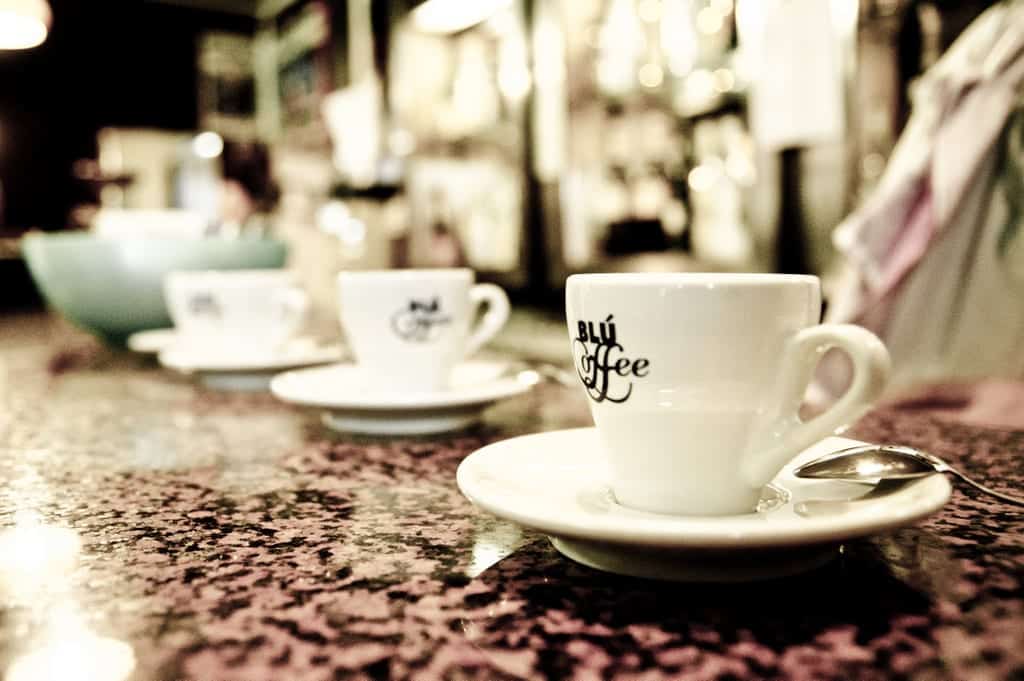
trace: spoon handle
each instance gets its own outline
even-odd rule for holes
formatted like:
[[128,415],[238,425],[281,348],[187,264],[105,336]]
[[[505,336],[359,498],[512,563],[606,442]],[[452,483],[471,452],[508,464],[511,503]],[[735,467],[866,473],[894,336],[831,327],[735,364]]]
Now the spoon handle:
[[985,493],[1008,503],[1016,505],[1024,506],[1024,498],[1010,495],[992,489],[974,480],[958,470],[946,464],[944,467],[946,471],[952,474],[958,478],[963,482]]

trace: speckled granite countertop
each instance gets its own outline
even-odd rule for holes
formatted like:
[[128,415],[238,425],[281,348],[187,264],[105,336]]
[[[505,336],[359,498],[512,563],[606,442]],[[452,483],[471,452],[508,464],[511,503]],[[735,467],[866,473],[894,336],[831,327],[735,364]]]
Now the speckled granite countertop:
[[[588,423],[583,397],[553,386],[494,408],[476,430],[430,439],[370,439],[327,434],[312,416],[260,395],[226,395],[205,391],[137,357],[113,353],[38,317],[0,320],[0,659],[7,681],[174,681],[324,681],[332,679],[695,679],[1024,679],[1024,513],[960,490],[942,513],[917,527],[847,544],[837,561],[802,577],[737,586],[667,584],[604,575],[566,561],[543,537],[475,511],[456,490],[453,473],[464,456],[485,443],[523,433]],[[978,428],[892,410],[867,416],[854,435],[927,447],[1003,489],[1024,488],[1024,432]]]

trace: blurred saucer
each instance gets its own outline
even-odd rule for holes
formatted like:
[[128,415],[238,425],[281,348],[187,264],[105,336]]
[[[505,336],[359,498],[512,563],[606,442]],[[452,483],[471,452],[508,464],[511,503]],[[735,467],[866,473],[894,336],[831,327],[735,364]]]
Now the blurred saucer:
[[477,506],[497,516],[547,534],[555,548],[570,559],[600,570],[640,577],[689,581],[742,581],[782,577],[817,567],[832,559],[843,541],[905,526],[934,513],[947,502],[952,487],[941,474],[885,489],[860,483],[796,479],[791,472],[797,465],[832,451],[862,443],[844,438],[829,437],[801,453],[764,491],[756,512],[729,516],[675,516],[644,512],[618,505],[611,491],[596,428],[584,428],[522,436],[494,443],[469,455],[458,467],[457,482],[464,495]]
[[224,348],[217,346],[173,344],[159,352],[159,360],[162,365],[178,372],[197,376],[204,385],[216,389],[249,391],[266,390],[272,377],[279,372],[294,368],[336,362],[343,358],[343,351],[339,345],[322,345],[310,337],[300,337],[287,342],[281,348],[246,352],[245,348]]
[[153,329],[134,333],[129,336],[127,340],[127,347],[134,352],[145,354],[156,354],[169,347],[176,341],[177,337],[175,328],[166,328],[164,329]]
[[537,381],[536,375],[507,375],[507,363],[471,359],[454,368],[450,387],[438,391],[419,392],[393,388],[358,365],[341,364],[287,372],[274,378],[269,389],[275,396],[286,402],[325,410],[323,421],[329,428],[347,432],[384,435],[430,434],[463,428],[479,420],[483,410],[494,403],[527,392]]

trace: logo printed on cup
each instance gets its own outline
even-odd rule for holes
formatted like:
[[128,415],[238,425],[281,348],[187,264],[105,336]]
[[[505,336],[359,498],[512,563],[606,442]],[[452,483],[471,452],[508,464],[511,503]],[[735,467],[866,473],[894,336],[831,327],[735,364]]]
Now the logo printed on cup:
[[196,316],[208,318],[219,319],[222,315],[220,307],[215,297],[209,292],[196,293],[189,299],[188,306],[191,313]]
[[451,323],[451,317],[442,312],[439,298],[435,297],[426,301],[411,299],[408,304],[399,309],[392,317],[392,328],[401,339],[412,342],[427,342],[436,338],[440,327]]
[[573,340],[574,354],[579,353],[577,372],[586,390],[588,397],[595,402],[625,403],[629,398],[633,389],[632,379],[646,377],[649,373],[650,361],[646,358],[630,358],[626,356],[624,347],[617,342],[616,326],[612,314],[603,321],[578,320],[577,325],[577,335]]

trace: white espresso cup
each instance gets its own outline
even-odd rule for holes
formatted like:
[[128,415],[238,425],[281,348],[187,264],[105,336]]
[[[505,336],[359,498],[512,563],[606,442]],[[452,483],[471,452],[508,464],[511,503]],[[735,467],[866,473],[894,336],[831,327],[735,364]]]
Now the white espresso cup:
[[[573,356],[610,468],[612,490],[619,504],[644,511],[688,515],[736,514],[754,511],[763,487],[799,452],[857,419],[881,393],[889,375],[890,359],[882,342],[869,331],[854,325],[819,324],[821,305],[819,280],[812,276],[761,274],[587,274],[570,276],[566,284],[567,319]],[[848,391],[825,412],[803,423],[797,413],[819,358],[830,348],[838,348],[852,359],[853,379]]]
[[[428,391],[446,388],[453,369],[462,360],[475,352],[498,332],[507,321],[510,309],[507,296],[501,288],[492,284],[474,284],[474,271],[461,269],[420,269],[342,272],[337,276],[341,324],[358,363],[381,380],[381,387]],[[481,303],[488,307],[480,322],[474,325]]]
[[206,271],[177,271],[169,273],[164,280],[165,299],[180,343],[188,347],[244,354],[259,355],[275,351],[297,334],[305,322],[309,306],[308,296],[302,289],[294,273],[281,269]]

